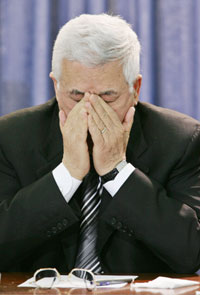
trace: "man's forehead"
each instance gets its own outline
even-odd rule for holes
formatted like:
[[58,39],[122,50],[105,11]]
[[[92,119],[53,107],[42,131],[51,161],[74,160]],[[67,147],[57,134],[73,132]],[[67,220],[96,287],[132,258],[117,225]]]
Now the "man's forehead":
[[62,66],[62,75],[61,73],[60,81],[68,85],[71,89],[75,89],[83,92],[88,91],[88,89],[84,89],[85,87],[90,89],[92,92],[92,87],[95,87],[95,89],[99,86],[105,88],[98,91],[109,91],[107,90],[115,91],[121,84],[126,83],[123,73],[121,64],[120,66],[118,62],[107,63],[105,65],[93,67],[88,67],[77,62],[69,61],[65,59]]
[[81,63],[77,61],[72,61],[65,59],[63,59],[62,62],[62,73],[71,73],[75,71],[76,71],[76,74],[79,74],[83,72],[92,73],[105,73],[117,71],[120,72],[122,71],[122,66],[120,62],[118,61],[112,61],[104,64],[93,66],[88,66]]

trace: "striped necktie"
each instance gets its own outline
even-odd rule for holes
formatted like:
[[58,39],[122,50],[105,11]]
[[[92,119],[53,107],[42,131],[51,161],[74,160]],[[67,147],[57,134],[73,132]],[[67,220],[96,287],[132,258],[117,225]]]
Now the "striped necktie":
[[99,208],[101,201],[100,197],[102,193],[103,187],[101,179],[93,168],[85,177],[83,183],[83,194],[82,205],[81,209],[82,215],[80,228],[80,232],[79,247],[75,265],[75,267],[81,268],[88,269],[96,273],[100,273],[101,271],[100,260],[99,262],[98,254],[96,249],[97,233],[97,227]]

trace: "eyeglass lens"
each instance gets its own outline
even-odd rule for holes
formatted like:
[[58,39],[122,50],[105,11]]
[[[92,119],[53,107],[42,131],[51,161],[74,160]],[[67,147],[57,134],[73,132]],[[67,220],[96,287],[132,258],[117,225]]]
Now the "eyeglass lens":
[[49,277],[56,278],[57,276],[57,274],[55,270],[42,270],[36,274],[35,281],[37,281],[44,278]]
[[87,288],[89,289],[93,289],[95,286],[94,276],[89,272],[86,270],[74,270],[72,273],[74,276],[80,279],[83,279],[85,283]]

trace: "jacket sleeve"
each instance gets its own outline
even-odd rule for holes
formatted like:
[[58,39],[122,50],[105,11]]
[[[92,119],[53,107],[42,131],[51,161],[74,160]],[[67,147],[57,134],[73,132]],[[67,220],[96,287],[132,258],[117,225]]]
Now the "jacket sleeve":
[[159,183],[156,179],[152,177],[150,171],[148,175],[137,168],[132,174],[117,193],[110,204],[103,217],[106,222],[117,228],[117,223],[112,224],[113,218],[129,229],[129,233],[133,233],[134,238],[143,242],[155,255],[169,266],[174,272],[183,273],[191,273],[196,271],[200,266],[200,168],[200,136],[198,127],[190,139],[189,143],[186,147],[178,162],[173,164],[170,172],[165,183]]

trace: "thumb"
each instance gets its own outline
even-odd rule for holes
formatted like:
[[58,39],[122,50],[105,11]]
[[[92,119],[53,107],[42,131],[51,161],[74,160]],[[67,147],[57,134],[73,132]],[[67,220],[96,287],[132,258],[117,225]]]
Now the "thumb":
[[60,127],[62,130],[62,126],[63,127],[65,123],[67,118],[64,111],[62,110],[59,111],[59,117]]
[[123,123],[124,130],[127,132],[130,132],[131,127],[132,127],[134,115],[135,113],[135,109],[132,105],[132,108],[131,106],[125,116]]
[[124,120],[122,124],[123,124],[124,130],[126,134],[126,145],[128,142],[129,136],[131,128],[133,123],[135,111],[135,109],[132,105],[132,108],[131,106],[125,116]]

